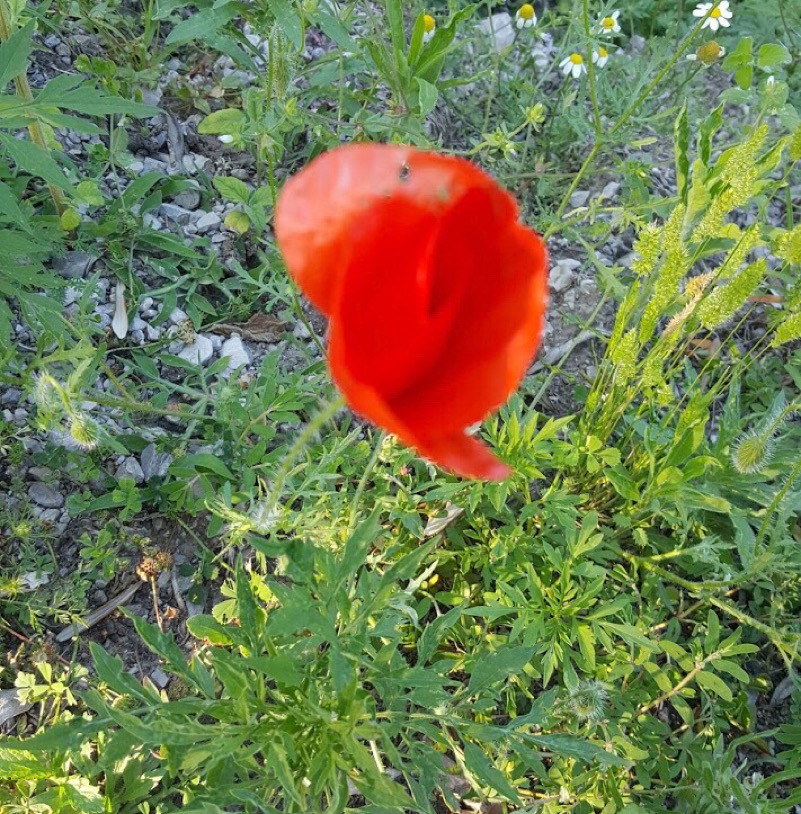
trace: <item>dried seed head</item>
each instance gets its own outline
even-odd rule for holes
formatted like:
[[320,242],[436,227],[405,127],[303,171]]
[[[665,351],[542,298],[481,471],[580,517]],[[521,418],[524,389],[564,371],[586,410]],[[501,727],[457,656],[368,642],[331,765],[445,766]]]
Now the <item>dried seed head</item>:
[[608,695],[606,688],[600,681],[581,681],[576,689],[570,692],[569,701],[572,709],[577,718],[595,723],[603,718]]

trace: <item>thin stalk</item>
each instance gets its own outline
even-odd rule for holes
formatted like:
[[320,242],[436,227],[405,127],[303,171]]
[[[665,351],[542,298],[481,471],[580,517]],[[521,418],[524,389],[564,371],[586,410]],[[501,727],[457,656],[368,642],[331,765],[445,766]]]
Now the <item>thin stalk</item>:
[[[34,120],[27,126],[32,142],[50,155],[50,152],[41,122]],[[14,80],[17,95],[28,104],[34,103],[34,97],[25,72],[23,70]],[[6,42],[11,36],[11,16],[5,0],[0,0],[0,42]],[[65,199],[62,190],[52,184],[47,184],[57,216],[61,216],[66,209]]]

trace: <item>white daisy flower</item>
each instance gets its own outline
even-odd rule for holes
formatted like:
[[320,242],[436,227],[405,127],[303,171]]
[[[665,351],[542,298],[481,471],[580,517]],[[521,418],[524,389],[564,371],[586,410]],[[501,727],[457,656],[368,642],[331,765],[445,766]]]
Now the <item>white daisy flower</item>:
[[599,25],[600,33],[610,35],[620,33],[621,29],[619,22],[620,10],[615,10],[608,16],[601,18]]
[[560,62],[560,68],[565,76],[572,74],[574,79],[578,79],[582,73],[586,73],[586,66],[582,55],[577,53],[573,53]]
[[600,46],[595,50],[593,52],[593,63],[599,68],[603,68],[606,64],[609,58],[609,54],[607,50]]
[[534,9],[532,5],[528,3],[524,3],[518,10],[515,15],[516,25],[518,29],[533,27],[537,22],[537,17]]
[[234,136],[226,134],[227,135],[221,135],[217,137],[219,141],[224,144],[231,144],[234,140]]
[[424,33],[423,34],[423,44],[428,43],[434,36],[436,29],[436,22],[433,16],[429,14],[425,14],[423,20]]
[[726,49],[713,39],[699,46],[695,53],[687,55],[686,59],[690,61],[697,61],[707,66],[711,65],[718,61],[726,53]]
[[733,14],[729,7],[730,5],[729,0],[722,0],[718,3],[699,3],[693,11],[693,15],[700,18],[706,17],[709,14],[701,28],[710,28],[711,31],[715,32],[721,27],[728,28]]

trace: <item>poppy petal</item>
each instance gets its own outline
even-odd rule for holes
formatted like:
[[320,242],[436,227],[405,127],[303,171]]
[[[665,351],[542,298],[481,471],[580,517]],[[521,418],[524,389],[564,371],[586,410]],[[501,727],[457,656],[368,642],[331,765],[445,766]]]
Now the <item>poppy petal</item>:
[[435,214],[444,211],[468,189],[479,187],[497,190],[512,218],[516,210],[515,200],[496,185],[489,176],[466,161],[408,147],[371,144],[350,144],[322,154],[286,182],[277,201],[275,224],[276,237],[288,269],[299,286],[313,303],[325,313],[332,314],[334,296],[353,253],[352,232],[367,212],[382,201],[411,201]]
[[511,469],[491,452],[486,445],[477,439],[462,432],[411,443],[423,456],[431,460],[439,466],[459,476],[476,479],[496,481],[503,480],[511,474]]
[[547,258],[544,245],[536,234],[515,223],[494,245],[486,245],[487,274],[493,273],[493,277],[484,281],[477,278],[467,290],[459,312],[459,319],[445,345],[447,351],[442,360],[408,390],[393,400],[392,407],[404,424],[413,427],[425,427],[431,434],[447,434],[474,423],[505,402],[509,395],[518,385],[538,348],[547,298]]

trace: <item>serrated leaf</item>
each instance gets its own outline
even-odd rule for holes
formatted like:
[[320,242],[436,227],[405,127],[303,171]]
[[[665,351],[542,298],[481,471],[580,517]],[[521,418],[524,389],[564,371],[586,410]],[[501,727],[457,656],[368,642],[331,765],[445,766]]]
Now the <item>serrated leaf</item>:
[[213,179],[213,184],[220,194],[227,199],[235,203],[247,204],[250,197],[250,190],[244,182],[237,178],[225,176],[215,176]]
[[490,788],[516,803],[520,804],[520,799],[516,790],[509,782],[505,775],[496,767],[492,764],[488,756],[477,746],[470,742],[464,742],[463,749],[465,764],[467,768],[481,784]]
[[478,659],[472,671],[467,691],[469,695],[477,694],[492,684],[505,679],[510,675],[520,673],[533,656],[534,648],[528,647],[508,647]]
[[40,178],[51,184],[62,189],[70,189],[71,185],[61,168],[48,152],[29,141],[18,139],[4,133],[0,133],[0,143],[8,152],[13,160],[19,168],[30,174]]

